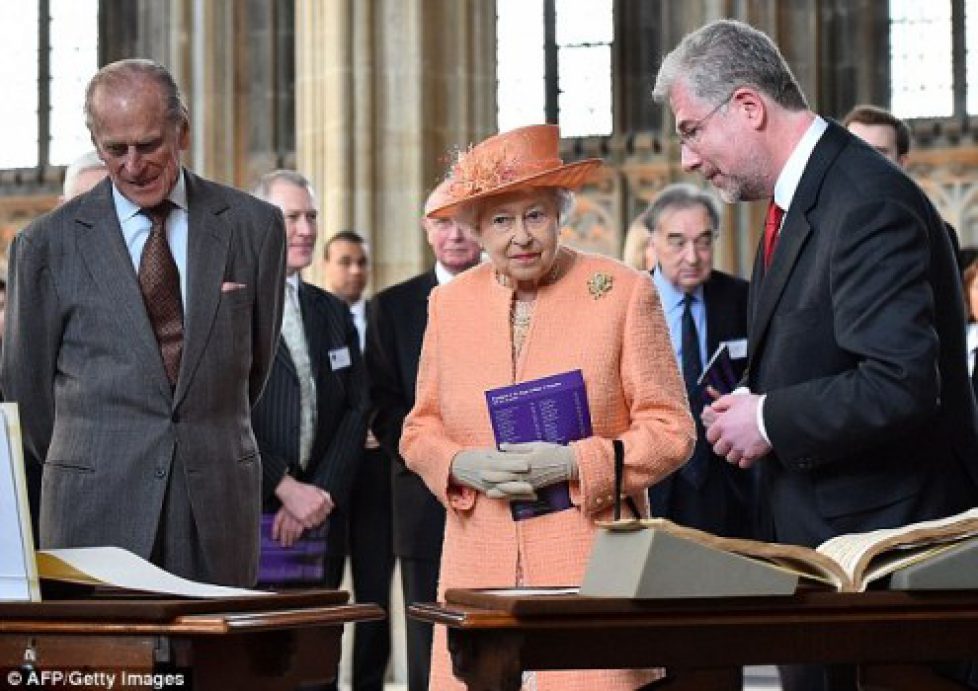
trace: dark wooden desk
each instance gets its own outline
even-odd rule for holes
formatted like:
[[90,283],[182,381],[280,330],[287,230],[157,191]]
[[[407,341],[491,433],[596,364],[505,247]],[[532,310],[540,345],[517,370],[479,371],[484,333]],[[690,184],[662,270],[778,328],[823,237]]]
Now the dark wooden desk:
[[[455,673],[475,691],[517,690],[522,670],[667,667],[675,677],[668,691],[684,689],[739,689],[737,670],[743,665],[799,663],[859,664],[861,672],[877,665],[978,658],[978,592],[875,592],[856,594],[809,592],[789,597],[643,601],[565,596],[502,597],[489,591],[448,591],[446,605],[417,604],[409,608],[413,618],[448,626],[448,640]],[[944,685],[917,680],[907,689],[944,689]],[[837,688],[861,688],[843,676]],[[885,670],[874,678],[871,670],[862,679],[888,679]]]
[[[236,598],[221,600],[88,600],[33,603],[0,603],[0,685],[11,670],[22,666],[27,652],[37,670],[125,672],[138,675],[188,672],[194,691],[235,689],[292,690],[302,683],[331,681],[336,675],[343,624],[384,618],[383,610],[374,605],[347,605],[348,593],[335,591],[314,591],[257,598]],[[89,686],[74,684],[69,688],[107,688],[103,682]]]

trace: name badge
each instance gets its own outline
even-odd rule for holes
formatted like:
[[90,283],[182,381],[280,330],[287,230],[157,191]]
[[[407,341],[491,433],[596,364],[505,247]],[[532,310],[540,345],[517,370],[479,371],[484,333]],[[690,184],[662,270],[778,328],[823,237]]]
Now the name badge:
[[726,341],[721,345],[725,344],[727,346],[730,358],[734,360],[746,358],[747,356],[747,338],[741,338],[743,339],[738,339]]
[[348,346],[330,350],[328,354],[332,371],[343,369],[351,365],[351,358]]

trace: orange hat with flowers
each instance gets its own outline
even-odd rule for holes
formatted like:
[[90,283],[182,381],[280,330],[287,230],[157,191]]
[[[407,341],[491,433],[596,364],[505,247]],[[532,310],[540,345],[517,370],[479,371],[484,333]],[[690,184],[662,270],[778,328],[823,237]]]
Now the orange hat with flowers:
[[459,152],[446,180],[438,186],[432,196],[440,192],[438,202],[426,204],[426,215],[434,217],[448,217],[454,215],[463,204],[525,188],[552,187],[575,189],[592,180],[602,165],[601,159],[587,159],[566,164],[559,158],[559,128],[555,125],[533,125],[498,134]]

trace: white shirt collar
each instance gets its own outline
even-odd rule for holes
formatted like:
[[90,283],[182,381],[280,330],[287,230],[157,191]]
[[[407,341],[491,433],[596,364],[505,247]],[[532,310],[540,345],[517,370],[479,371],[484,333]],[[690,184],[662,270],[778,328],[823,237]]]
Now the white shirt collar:
[[435,269],[436,279],[439,285],[445,284],[451,281],[455,275],[453,274],[440,262],[436,262]]
[[777,179],[774,190],[774,201],[781,209],[788,211],[808,162],[817,143],[828,127],[828,123],[817,114],[808,128],[792,152]]

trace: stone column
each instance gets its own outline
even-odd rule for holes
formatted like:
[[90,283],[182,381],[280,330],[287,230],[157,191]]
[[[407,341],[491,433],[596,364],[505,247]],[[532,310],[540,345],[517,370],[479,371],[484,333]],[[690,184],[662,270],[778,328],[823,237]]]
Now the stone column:
[[[432,262],[418,224],[424,198],[446,168],[445,152],[485,136],[495,129],[495,3],[476,0],[378,0],[369,3],[352,0],[296,0],[296,131],[297,168],[310,177],[320,196],[322,241],[341,229],[355,229],[370,240],[374,259],[373,288],[378,289],[426,269]],[[318,262],[306,272],[308,281],[321,282]]]

